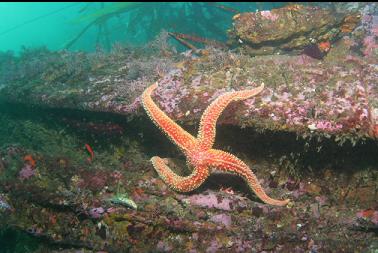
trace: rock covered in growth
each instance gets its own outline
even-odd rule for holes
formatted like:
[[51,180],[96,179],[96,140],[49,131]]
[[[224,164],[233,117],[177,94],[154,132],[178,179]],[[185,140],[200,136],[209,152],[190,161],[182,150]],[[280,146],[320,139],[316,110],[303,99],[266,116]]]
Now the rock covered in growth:
[[[376,45],[378,16],[376,4],[369,4],[359,12],[364,20],[356,29],[339,40],[332,43],[332,49],[321,62],[305,55],[274,55],[250,57],[251,56],[209,48],[208,54],[197,58],[190,53],[166,56],[157,54],[147,55],[130,51],[122,48],[108,55],[100,53],[92,55],[64,52],[28,52],[20,59],[7,55],[2,56],[5,61],[0,63],[0,98],[8,102],[44,107],[67,108],[86,111],[112,112],[129,116],[144,114],[140,104],[140,96],[146,87],[159,79],[159,85],[153,97],[154,101],[174,120],[187,125],[197,124],[204,110],[213,100],[226,91],[252,88],[264,82],[266,89],[256,98],[229,105],[217,123],[243,127],[248,126],[262,130],[291,131],[303,136],[313,135],[334,136],[342,142],[347,139],[378,138],[378,100],[377,79],[378,73],[376,57],[378,45]],[[330,13],[323,9],[299,6],[295,8],[290,7],[254,14],[259,19],[274,19],[269,21],[273,25],[277,22],[281,22],[275,15],[291,11],[314,18],[316,13]],[[346,20],[352,24],[356,19],[345,15],[338,27],[340,34],[351,30],[353,26],[346,26]],[[300,33],[290,38],[300,38]],[[328,34],[325,29],[321,36]]]
[[115,45],[113,50],[108,54],[101,51],[90,53],[62,51],[52,52],[44,48],[38,49],[26,49],[17,57],[9,53],[0,53],[0,99],[13,103],[32,104],[47,107],[78,109],[93,111],[102,111],[109,112],[120,111],[126,114],[134,113],[138,106],[139,102],[137,98],[148,84],[154,81],[170,69],[178,55],[169,55],[155,44],[141,48],[132,49]]
[[[23,165],[22,156],[30,151],[20,147],[10,146],[6,148],[0,148],[0,153],[5,165],[5,170],[0,175],[0,228],[11,227],[63,249],[72,248],[83,248],[82,252],[159,252],[163,251],[186,252],[261,252],[267,249],[266,241],[270,241],[269,248],[275,252],[292,252],[291,248],[308,249],[312,252],[368,252],[367,248],[377,240],[374,232],[378,212],[375,193],[378,189],[377,170],[359,170],[353,171],[329,169],[315,170],[303,178],[299,179],[290,178],[283,169],[270,178],[272,167],[271,162],[257,162],[254,167],[263,180],[263,187],[276,196],[289,196],[295,204],[286,208],[276,207],[259,203],[255,197],[247,197],[248,191],[244,191],[239,182],[227,175],[222,175],[197,192],[186,194],[179,194],[168,188],[162,180],[158,178],[151,165],[147,166],[149,155],[143,153],[142,139],[128,149],[128,158],[134,161],[135,170],[125,169],[121,171],[121,164],[113,152],[99,150],[96,154],[97,159],[91,163],[86,163],[84,154],[75,159],[63,163],[61,156],[52,156],[51,152],[39,153],[36,168],[40,171],[39,175],[23,181],[12,170]],[[128,193],[138,206],[137,210],[108,200],[117,194],[118,188],[122,192]],[[232,190],[222,189],[221,178],[231,186]],[[57,142],[41,143],[42,146],[61,145]],[[46,137],[51,129],[45,128]],[[79,252],[74,250],[68,251],[63,250],[58,252]]]
[[343,34],[352,31],[358,22],[360,18],[359,14],[353,13],[354,14],[336,13],[331,10],[312,6],[292,5],[277,9],[252,12],[238,14],[233,17],[234,22],[233,30],[229,32],[230,39],[230,43],[240,46],[248,53],[254,55],[265,55],[279,53],[284,53],[290,51],[301,51],[307,46],[325,42],[334,41]]
[[[197,124],[203,112],[212,101],[226,91],[248,89],[265,82],[265,89],[259,96],[242,102],[233,104],[225,110],[218,122],[220,124],[256,127],[262,130],[289,131],[302,135],[314,134],[318,135],[335,136],[341,140],[365,138],[376,138],[378,134],[378,112],[377,67],[366,57],[359,56],[348,51],[342,54],[337,45],[322,62],[303,55],[297,56],[278,55],[253,57],[216,50],[207,56],[196,58],[189,57],[181,63],[175,65],[170,62],[171,70],[159,80],[159,85],[153,96],[154,101],[173,119],[187,125]],[[10,82],[0,92],[2,98],[13,103],[32,104],[44,107],[66,108],[134,115],[138,112],[143,112],[140,108],[139,97],[144,89],[158,78],[156,73],[144,78],[130,81],[126,80],[128,68],[121,68],[110,62],[101,72],[95,71],[89,73],[87,79],[76,82],[76,77],[67,76],[65,80],[47,82],[40,80],[39,76],[32,80]]]
[[378,90],[375,84],[377,79],[377,66],[368,63],[362,58],[350,55],[343,58],[332,58],[328,61],[319,62],[306,56],[270,56],[250,58],[231,54],[223,54],[222,64],[217,65],[219,55],[207,58],[203,57],[191,63],[190,67],[172,71],[161,80],[154,99],[158,102],[160,107],[174,119],[189,123],[200,118],[202,113],[211,102],[222,93],[231,90],[239,90],[252,88],[257,85],[265,82],[265,89],[259,96],[230,106],[225,111],[217,123],[244,126],[249,126],[277,131],[292,131],[301,135],[314,134],[321,134],[327,136],[336,136],[339,140],[365,137],[374,138],[378,137],[378,111],[377,107],[378,99]]

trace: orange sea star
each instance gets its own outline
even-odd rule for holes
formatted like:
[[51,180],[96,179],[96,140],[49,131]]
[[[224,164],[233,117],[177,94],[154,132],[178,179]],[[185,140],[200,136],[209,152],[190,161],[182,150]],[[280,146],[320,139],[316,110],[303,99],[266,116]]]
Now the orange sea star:
[[150,118],[183,152],[187,158],[187,164],[195,167],[189,176],[180,176],[173,172],[167,165],[164,159],[157,156],[151,158],[152,164],[159,175],[169,186],[178,191],[183,192],[189,192],[199,187],[206,179],[210,174],[210,168],[216,168],[223,171],[235,173],[243,177],[247,182],[250,187],[261,200],[270,205],[285,206],[290,200],[278,200],[270,198],[262,188],[255,175],[245,163],[233,155],[220,150],[212,149],[216,133],[216,122],[219,116],[230,102],[247,99],[260,93],[264,89],[264,84],[257,88],[250,90],[227,92],[220,96],[214,101],[209,106],[202,115],[197,138],[194,137],[182,128],[166,115],[154,102],[151,97],[152,92],[157,88],[158,84],[154,83],[143,92],[142,97],[143,106]]

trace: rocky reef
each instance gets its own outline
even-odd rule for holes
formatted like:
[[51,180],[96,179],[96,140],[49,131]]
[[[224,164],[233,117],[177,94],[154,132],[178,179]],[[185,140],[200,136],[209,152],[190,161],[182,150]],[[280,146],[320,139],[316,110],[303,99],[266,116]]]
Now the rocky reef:
[[353,31],[359,22],[361,15],[357,12],[335,12],[334,10],[322,8],[315,6],[290,5],[282,8],[237,14],[233,18],[234,24],[233,29],[229,31],[230,43],[242,47],[245,52],[252,55],[265,55],[301,52],[308,46],[320,44],[320,50],[327,50],[326,45],[336,40],[345,34]]
[[[268,56],[252,57],[214,49],[209,55],[201,57],[189,56],[175,63],[169,58],[142,59],[138,58],[128,59],[120,55],[106,57],[101,64],[101,71],[95,68],[98,64],[87,56],[80,56],[70,53],[51,53],[58,67],[48,68],[32,79],[28,77],[13,81],[0,89],[0,97],[7,102],[37,105],[42,107],[78,109],[87,111],[108,112],[132,116],[142,112],[139,99],[142,91],[154,81],[159,80],[158,94],[155,98],[162,108],[174,119],[190,125],[198,123],[201,113],[211,101],[223,92],[230,90],[240,90],[264,83],[266,87],[261,96],[246,101],[226,110],[219,123],[248,127],[255,127],[261,130],[289,131],[305,137],[318,135],[333,136],[342,142],[346,139],[353,140],[378,137],[378,92],[376,84],[377,69],[373,61],[374,57],[362,57],[347,50],[346,41],[340,41],[322,62],[305,55],[293,56]],[[70,66],[78,57],[86,57],[80,64],[87,62],[88,66]],[[72,74],[69,69],[80,72],[83,67],[82,74]],[[64,64],[65,56],[70,60]]]
[[[100,52],[89,54],[64,51],[51,52],[46,49],[26,49],[18,58],[9,53],[0,53],[0,122],[0,223],[2,234],[17,231],[36,239],[40,245],[29,244],[30,251],[41,252],[311,252],[373,252],[377,251],[378,211],[377,201],[378,183],[378,88],[377,47],[378,7],[374,2],[353,8],[353,16],[331,17],[329,11],[313,7],[298,7],[244,14],[235,17],[235,32],[243,42],[234,50],[206,48],[206,54],[197,55],[194,51],[179,53],[166,42],[168,35],[164,32],[154,43],[142,48],[115,47],[110,54]],[[218,122],[215,147],[237,155],[252,169],[269,195],[279,199],[290,198],[293,202],[284,208],[262,204],[239,176],[214,174],[196,191],[184,194],[173,191],[159,177],[149,160],[153,156],[167,157],[171,168],[182,176],[190,173],[181,154],[152,123],[141,107],[140,94],[155,81],[159,83],[153,99],[166,114],[191,133],[196,133],[200,117],[208,105],[225,91],[249,89],[265,83],[263,93],[251,99],[231,104],[223,113]],[[244,20],[255,19],[266,31],[268,24],[279,26],[282,17],[288,18],[290,12],[298,21],[310,13],[315,17],[327,17],[327,29],[336,30],[334,37],[317,26],[306,31],[319,42],[324,39],[330,43],[329,50],[320,60],[298,52],[309,45],[293,43],[309,41],[298,36],[288,36],[294,40],[275,46],[276,53],[288,49],[299,50],[294,54],[276,55],[244,54],[248,39],[253,40],[255,27],[242,28]],[[2,247],[9,252],[17,251],[12,243],[7,240]],[[257,42],[264,44],[268,39]]]
[[[170,189],[158,176],[149,161],[150,156],[158,154],[164,157],[177,157],[177,150],[152,126],[139,121],[133,121],[121,124],[124,134],[103,137],[96,132],[90,137],[66,128],[60,124],[45,126],[43,122],[32,122],[22,125],[15,118],[3,113],[2,119],[13,125],[14,133],[19,135],[31,128],[34,135],[31,143],[24,141],[17,145],[6,142],[1,150],[1,226],[14,230],[23,231],[45,245],[38,250],[48,249],[55,252],[96,252],[100,251],[111,252],[225,252],[269,251],[288,252],[294,248],[296,252],[342,250],[346,251],[376,249],[375,236],[377,225],[376,194],[377,188],[376,152],[370,150],[374,145],[346,150],[334,150],[331,159],[348,160],[347,165],[332,165],[316,167],[315,160],[311,164],[314,168],[301,169],[296,165],[297,172],[292,172],[276,159],[277,155],[271,147],[272,141],[285,143],[287,155],[303,145],[293,142],[293,137],[261,136],[252,131],[223,128],[218,129],[218,134],[225,137],[217,144],[225,148],[227,144],[234,154],[238,154],[255,172],[266,191],[272,196],[291,198],[293,204],[287,207],[274,207],[260,203],[240,178],[223,174],[213,175],[199,190],[186,194],[179,194]],[[181,174],[187,174],[183,161],[170,159],[176,164],[173,168]],[[92,160],[84,145],[88,142],[95,153]],[[45,116],[54,121],[63,115]],[[354,156],[353,161],[349,161],[350,156]],[[94,115],[98,119],[102,115]]]

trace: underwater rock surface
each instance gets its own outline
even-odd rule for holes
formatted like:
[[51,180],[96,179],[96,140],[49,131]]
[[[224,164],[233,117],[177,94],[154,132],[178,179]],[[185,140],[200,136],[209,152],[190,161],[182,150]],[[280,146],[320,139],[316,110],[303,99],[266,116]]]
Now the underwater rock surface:
[[200,57],[188,56],[183,59],[161,58],[140,58],[119,54],[94,58],[83,54],[65,53],[45,53],[44,57],[38,58],[42,65],[52,57],[59,68],[48,66],[33,74],[33,80],[29,76],[9,81],[0,91],[0,96],[3,101],[45,107],[77,109],[87,111],[96,111],[117,113],[131,116],[145,114],[141,108],[139,98],[143,90],[155,81],[160,82],[154,99],[170,117],[184,124],[197,124],[202,113],[211,102],[222,93],[231,90],[239,90],[252,88],[264,82],[265,88],[261,95],[243,102],[235,103],[225,110],[218,123],[278,131],[291,131],[303,136],[312,135],[335,136],[338,140],[368,138],[376,138],[378,134],[378,89],[377,84],[378,68],[371,58],[345,53],[345,44],[342,40],[324,60],[320,61],[304,55],[294,56],[283,56],[279,55],[252,57],[214,49],[209,55]]
[[[5,107],[0,107],[1,135],[0,158],[0,227],[22,231],[49,246],[47,252],[300,252],[373,252],[377,251],[378,211],[377,201],[378,183],[377,159],[378,113],[377,23],[376,4],[361,11],[362,22],[352,33],[333,43],[330,51],[321,61],[302,55],[270,55],[253,57],[236,52],[208,48],[207,53],[199,57],[190,51],[180,54],[165,50],[151,53],[119,47],[109,55],[99,52],[92,54],[47,51],[43,49],[25,52],[19,57],[0,53],[0,98]],[[219,119],[215,147],[229,152],[241,158],[256,175],[265,191],[272,197],[293,200],[288,207],[278,207],[262,204],[240,177],[214,173],[198,190],[185,194],[174,192],[157,174],[149,159],[154,156],[168,157],[170,168],[182,176],[191,173],[179,151],[149,120],[140,104],[139,98],[144,89],[156,81],[159,85],[152,99],[173,119],[193,133],[206,107],[223,92],[253,88],[264,82],[265,90],[252,99],[231,104]]]
[[[275,49],[303,47],[308,44],[308,37],[314,37],[318,41],[331,41],[329,53],[321,61],[304,55],[272,55],[252,57],[235,52],[212,49],[208,49],[205,55],[197,57],[190,51],[184,54],[178,54],[169,49],[164,42],[158,40],[159,48],[146,53],[146,48],[132,51],[126,48],[116,47],[110,55],[100,52],[92,54],[66,52],[50,52],[46,50],[26,50],[19,59],[3,53],[0,83],[0,98],[6,102],[54,108],[67,108],[88,111],[110,112],[129,116],[144,114],[140,104],[140,96],[143,90],[155,81],[159,81],[159,88],[154,98],[164,111],[172,118],[188,125],[197,124],[203,111],[217,96],[226,91],[247,89],[264,83],[266,88],[260,95],[252,99],[234,104],[224,112],[218,123],[257,128],[261,130],[288,131],[304,136],[322,135],[328,137],[333,136],[342,143],[347,139],[354,141],[361,139],[378,137],[378,75],[377,60],[378,54],[376,4],[366,6],[352,16],[347,14],[333,15],[331,11],[315,7],[295,5],[273,10],[239,14],[235,19],[235,29],[241,38],[259,44],[275,39],[286,42],[281,45],[274,45]],[[261,36],[254,30],[258,23],[267,34]],[[337,41],[333,40],[342,36],[344,30],[344,36]],[[298,25],[305,27],[299,30]]]
[[[250,194],[243,181],[236,177],[221,175],[211,177],[206,184],[194,192],[187,194],[182,194],[172,191],[157,175],[139,143],[126,146],[122,158],[133,162],[121,165],[117,154],[97,152],[94,160],[88,164],[82,155],[77,159],[63,158],[59,155],[36,153],[25,155],[29,151],[20,147],[10,146],[0,150],[5,171],[0,174],[1,203],[0,216],[0,226],[8,226],[23,231],[56,248],[75,249],[81,248],[86,252],[244,252],[270,250],[278,252],[306,252],[310,250],[316,252],[344,251],[376,249],[377,213],[376,201],[377,181],[377,171],[373,169],[357,170],[350,172],[331,169],[322,169],[300,178],[289,177],[286,172],[270,162],[249,160],[263,185],[270,195],[290,198],[294,204],[287,207],[276,207],[259,203],[255,196]],[[35,165],[35,174],[28,179],[17,178],[17,168],[21,168],[32,161]],[[136,203],[138,209],[112,201],[119,191],[125,192],[122,197]]]
[[361,17],[359,13],[336,13],[331,10],[312,6],[294,5],[290,5],[282,8],[238,14],[233,17],[234,23],[233,29],[229,32],[230,42],[243,48],[245,52],[251,55],[266,55],[287,53],[294,52],[301,52],[306,46],[313,45],[323,42],[332,42],[354,29],[359,22]]

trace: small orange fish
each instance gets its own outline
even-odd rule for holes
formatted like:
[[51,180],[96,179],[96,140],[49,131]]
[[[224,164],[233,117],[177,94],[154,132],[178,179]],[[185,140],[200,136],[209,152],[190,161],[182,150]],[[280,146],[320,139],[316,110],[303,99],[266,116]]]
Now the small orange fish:
[[29,154],[29,155],[24,156],[23,160],[27,163],[33,168],[35,168],[36,164],[36,162],[33,158],[32,155]]
[[225,188],[221,187],[220,190],[221,191],[228,194],[234,195],[235,194],[232,188],[231,187]]
[[320,42],[318,45],[319,50],[323,52],[327,52],[329,51],[331,47],[331,43],[328,41],[323,41],[325,42]]
[[94,154],[93,150],[89,144],[85,144],[85,146],[91,157],[87,158],[87,159],[90,163],[94,158]]
[[375,210],[369,208],[369,209],[364,210],[360,211],[357,213],[357,217],[362,218],[368,219],[372,217],[373,217]]

